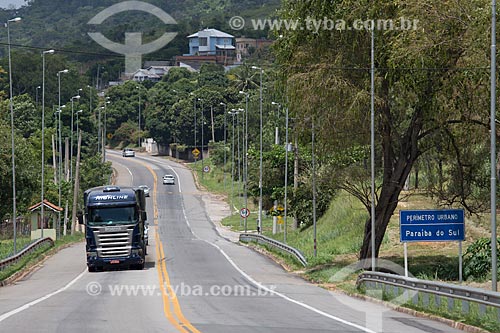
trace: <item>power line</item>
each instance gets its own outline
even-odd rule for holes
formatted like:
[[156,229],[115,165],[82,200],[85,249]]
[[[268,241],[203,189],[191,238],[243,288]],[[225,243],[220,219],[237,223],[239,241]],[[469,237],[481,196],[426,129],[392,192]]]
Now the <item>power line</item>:
[[[86,55],[90,55],[108,57],[120,58],[124,58],[124,56],[113,53],[106,53],[92,52],[80,51],[65,49],[59,49],[53,48],[56,52],[61,53],[79,54]],[[21,48],[35,50],[45,50],[48,48],[46,47],[41,47],[25,45],[17,44],[11,44],[11,47]],[[0,42],[0,45],[8,46],[9,44],[8,43]]]

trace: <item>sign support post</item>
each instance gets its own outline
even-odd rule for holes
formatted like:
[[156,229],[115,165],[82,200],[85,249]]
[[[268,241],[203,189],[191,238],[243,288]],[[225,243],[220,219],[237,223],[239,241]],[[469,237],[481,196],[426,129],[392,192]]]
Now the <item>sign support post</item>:
[[404,249],[404,263],[405,277],[408,277],[408,261],[407,246],[407,242],[405,242],[403,243]]
[[459,283],[462,283],[463,281],[463,266],[462,249],[462,241],[459,241],[458,247],[459,253]]
[[435,241],[439,242],[452,241],[458,241],[459,271],[459,282],[461,283],[463,279],[462,274],[463,269],[462,258],[462,241],[465,240],[465,218],[463,209],[449,209],[445,210],[400,210],[400,240],[404,246],[404,254],[405,276],[408,276],[407,242],[430,242]]

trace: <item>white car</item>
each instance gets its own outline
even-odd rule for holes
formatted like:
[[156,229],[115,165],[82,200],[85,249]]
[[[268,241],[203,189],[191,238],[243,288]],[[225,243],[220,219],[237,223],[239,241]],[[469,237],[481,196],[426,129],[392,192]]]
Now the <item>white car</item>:
[[150,190],[148,186],[146,185],[139,185],[138,187],[142,189],[146,197],[149,197],[150,195]]
[[175,185],[175,177],[173,175],[169,174],[168,174],[164,176],[163,177],[163,184]]
[[124,150],[123,148],[122,155],[124,157],[135,157],[135,151],[130,148],[125,148]]

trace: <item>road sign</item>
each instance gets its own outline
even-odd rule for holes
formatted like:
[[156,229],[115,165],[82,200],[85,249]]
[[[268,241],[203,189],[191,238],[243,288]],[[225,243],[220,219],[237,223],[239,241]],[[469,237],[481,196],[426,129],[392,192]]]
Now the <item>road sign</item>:
[[436,241],[461,241],[465,240],[464,209],[453,209],[449,210],[400,210],[400,238],[401,242]]
[[193,156],[196,158],[199,156],[200,152],[197,148],[194,148],[192,151]]
[[206,173],[210,172],[210,167],[208,166],[204,166],[203,171]]
[[282,224],[284,224],[284,220],[282,216],[278,216],[277,219],[277,223],[281,225]]
[[249,209],[245,208],[241,208],[240,212],[240,216],[243,218],[247,218],[250,214],[250,213]]

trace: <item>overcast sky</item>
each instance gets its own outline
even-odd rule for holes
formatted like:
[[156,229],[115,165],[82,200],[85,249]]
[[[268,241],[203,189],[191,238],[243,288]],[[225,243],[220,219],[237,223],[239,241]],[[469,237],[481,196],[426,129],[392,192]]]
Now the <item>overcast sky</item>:
[[10,8],[12,4],[13,5],[17,8],[25,4],[25,0],[0,0],[0,8]]

